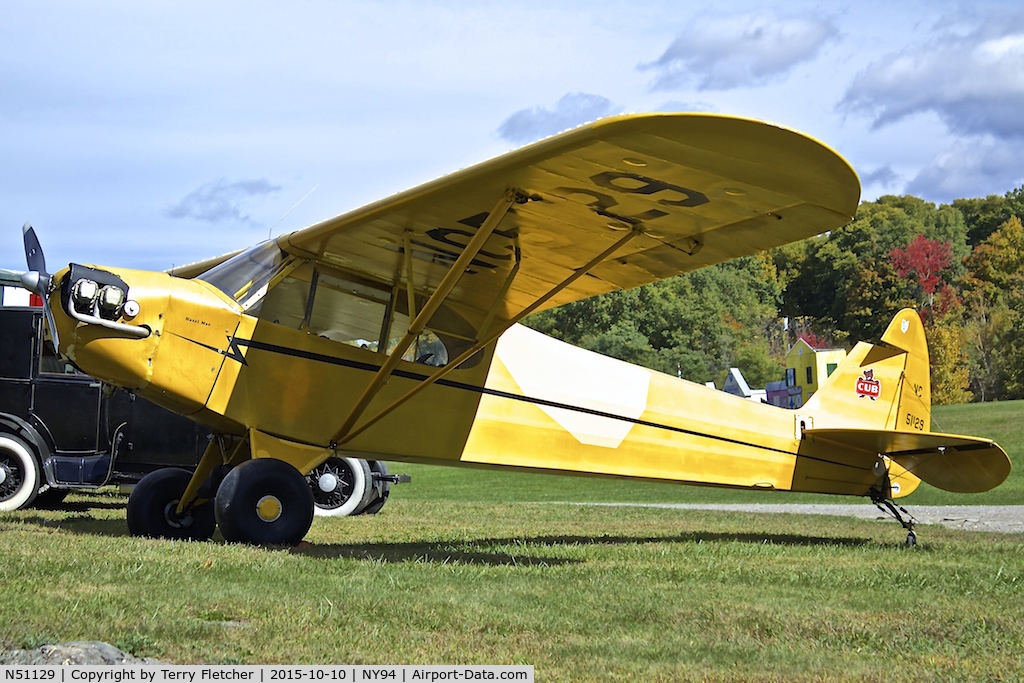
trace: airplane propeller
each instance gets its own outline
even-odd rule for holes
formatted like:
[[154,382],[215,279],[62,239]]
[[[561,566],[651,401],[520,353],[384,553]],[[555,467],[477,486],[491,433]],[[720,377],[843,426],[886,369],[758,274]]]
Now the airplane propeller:
[[26,222],[23,227],[23,234],[28,271],[20,275],[21,285],[42,298],[44,313],[51,335],[55,349],[58,349],[58,335],[54,319],[50,308],[49,297],[51,290],[52,277],[46,270],[45,258],[38,238],[31,224]]

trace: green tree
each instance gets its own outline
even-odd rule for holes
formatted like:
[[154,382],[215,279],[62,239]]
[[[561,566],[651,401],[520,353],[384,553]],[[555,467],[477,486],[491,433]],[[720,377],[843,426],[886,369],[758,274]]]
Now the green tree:
[[968,235],[968,244],[973,247],[982,243],[1012,217],[1024,220],[1024,185],[1001,196],[992,194],[984,198],[956,199],[952,204],[964,217]]
[[1024,287],[1024,228],[1018,216],[1012,216],[978,245],[965,261],[967,271],[962,281],[965,303],[965,325],[971,350],[972,371],[971,385],[982,400],[1019,398],[1024,397]]
[[930,315],[926,319],[926,332],[929,342],[931,381],[931,399],[934,404],[944,405],[970,402],[974,396],[970,389],[970,368],[968,334],[963,321],[963,307],[954,289],[948,285],[938,294],[935,304],[929,306]]

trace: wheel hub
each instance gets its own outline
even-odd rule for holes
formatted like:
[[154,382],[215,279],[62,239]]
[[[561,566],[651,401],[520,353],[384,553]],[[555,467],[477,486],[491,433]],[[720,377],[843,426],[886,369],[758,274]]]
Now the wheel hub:
[[2,485],[7,479],[9,475],[9,470],[6,464],[2,464],[0,467],[0,485]]
[[191,518],[188,514],[180,515],[177,512],[177,507],[180,501],[175,499],[164,508],[164,514],[165,520],[170,527],[177,529],[186,528],[191,525]]
[[332,473],[325,473],[320,476],[317,483],[320,490],[325,493],[330,493],[336,490],[339,484],[338,477]]
[[281,517],[283,510],[282,502],[276,496],[270,495],[266,495],[258,500],[256,506],[256,511],[257,515],[262,521],[270,523],[275,521]]

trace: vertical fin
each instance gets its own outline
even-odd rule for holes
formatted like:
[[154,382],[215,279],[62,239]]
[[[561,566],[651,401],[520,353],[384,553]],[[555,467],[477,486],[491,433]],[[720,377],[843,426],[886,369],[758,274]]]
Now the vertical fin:
[[911,431],[926,432],[930,430],[930,395],[928,351],[922,322],[915,310],[905,308],[895,316],[881,339],[885,345],[876,346],[859,342],[846,358],[805,404],[802,412],[812,415],[815,429],[842,428]]
[[900,431],[930,432],[930,364],[926,336],[920,316],[912,309],[903,309],[895,317],[881,338],[883,342],[906,352],[907,356],[897,411],[896,429]]

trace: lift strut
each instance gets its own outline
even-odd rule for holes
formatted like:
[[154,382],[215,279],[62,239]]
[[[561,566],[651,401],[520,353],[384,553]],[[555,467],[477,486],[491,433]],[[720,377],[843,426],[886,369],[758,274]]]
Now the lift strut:
[[[573,273],[535,301],[491,332],[482,331],[482,337],[459,356],[442,367],[355,429],[339,431],[331,445],[334,449],[354,438],[399,407],[418,393],[445,376],[482,349],[494,342],[507,330],[522,319],[539,308],[553,297],[615,253],[631,240],[643,233],[643,227],[637,224],[633,229]],[[392,358],[398,355],[397,350]]]
[[[508,190],[496,204],[461,254],[445,275],[431,296],[415,316],[401,340],[364,390],[342,425],[331,440],[331,446],[336,447],[351,431],[356,422],[397,367],[405,352],[416,339],[453,289],[503,218],[515,203],[526,200],[521,194],[514,190]],[[409,279],[410,292],[412,275],[410,265]]]

